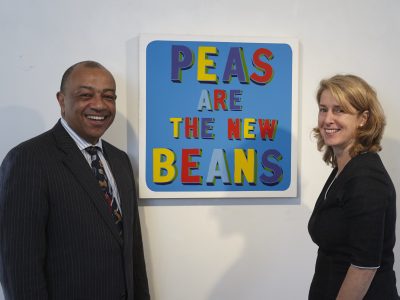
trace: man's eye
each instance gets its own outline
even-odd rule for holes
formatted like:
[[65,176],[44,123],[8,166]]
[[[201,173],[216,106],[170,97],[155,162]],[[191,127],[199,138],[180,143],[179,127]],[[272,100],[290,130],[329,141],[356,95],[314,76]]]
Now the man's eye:
[[116,96],[114,95],[103,95],[103,98],[109,101],[114,101],[116,98]]
[[88,93],[83,93],[79,95],[81,98],[88,99],[92,98],[92,94]]

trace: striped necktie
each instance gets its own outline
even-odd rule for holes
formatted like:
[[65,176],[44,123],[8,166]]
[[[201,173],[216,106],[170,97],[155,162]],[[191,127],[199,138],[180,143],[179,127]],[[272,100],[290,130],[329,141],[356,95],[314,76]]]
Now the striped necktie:
[[102,151],[100,147],[90,146],[85,149],[91,156],[91,167],[94,174],[104,195],[105,199],[110,211],[114,218],[115,224],[116,224],[120,235],[122,236],[122,215],[119,209],[115,198],[113,195],[111,186],[110,186],[102,163],[98,154],[98,151]]

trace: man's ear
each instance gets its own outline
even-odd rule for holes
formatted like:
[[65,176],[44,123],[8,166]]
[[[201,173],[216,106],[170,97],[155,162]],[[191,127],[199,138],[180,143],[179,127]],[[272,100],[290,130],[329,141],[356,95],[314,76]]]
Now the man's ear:
[[61,115],[64,116],[65,112],[65,97],[64,95],[60,90],[56,95],[58,102],[60,106],[61,111]]

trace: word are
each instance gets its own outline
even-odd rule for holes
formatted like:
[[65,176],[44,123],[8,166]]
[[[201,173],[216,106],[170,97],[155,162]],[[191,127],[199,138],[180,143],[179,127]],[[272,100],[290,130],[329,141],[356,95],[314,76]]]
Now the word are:
[[234,111],[242,111],[242,106],[238,104],[241,100],[242,90],[229,90],[229,106],[227,102],[226,102],[228,94],[226,90],[222,89],[215,89],[213,93],[213,99],[214,101],[212,106],[212,102],[209,91],[205,89],[202,89],[197,108],[198,111],[203,111],[203,109],[207,109],[209,111],[213,111],[213,110],[217,111],[221,108],[224,112],[229,110]]
[[[246,64],[244,49],[241,47],[231,47],[227,57],[223,73],[222,81],[225,83],[230,83],[233,77],[236,77],[241,84],[247,84],[251,82],[261,85],[264,85],[272,80],[274,72],[272,66],[267,62],[273,59],[273,54],[269,49],[263,48],[259,48],[255,50],[252,56],[252,65],[259,72],[254,72],[249,75],[247,63]],[[209,57],[214,56],[218,56],[219,52],[218,48],[214,46],[199,46],[197,50],[197,80],[202,83],[219,83],[219,78],[217,74],[209,72],[211,69],[215,69],[219,67],[214,60]],[[173,82],[182,83],[182,71],[187,70],[193,67],[195,59],[195,55],[193,50],[187,46],[181,45],[172,45],[171,54],[171,79]]]
[[[278,150],[272,149],[266,150],[261,156],[261,168],[266,172],[258,176],[257,173],[257,151],[254,149],[234,149],[233,166],[228,164],[225,149],[213,149],[206,177],[206,185],[215,186],[217,180],[221,180],[224,185],[243,185],[245,180],[251,185],[256,185],[258,178],[263,185],[272,186],[279,184],[283,178],[283,171],[281,167],[278,163],[282,160],[282,156]],[[178,169],[177,156],[173,150],[165,148],[153,148],[153,175],[152,179],[155,184],[170,184],[176,180],[180,173],[180,180],[182,184],[193,185],[203,185],[203,175],[195,174],[195,170],[201,172],[201,167],[198,161],[193,160],[193,157],[202,157],[202,149],[196,148],[181,150],[181,161]],[[233,168],[233,181],[230,175]]]

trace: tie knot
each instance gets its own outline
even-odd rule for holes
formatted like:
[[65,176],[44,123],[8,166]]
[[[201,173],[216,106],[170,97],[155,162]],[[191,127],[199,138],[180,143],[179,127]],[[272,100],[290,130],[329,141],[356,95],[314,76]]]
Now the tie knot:
[[84,149],[91,155],[97,155],[97,152],[100,150],[101,151],[100,147],[94,146],[90,146]]

